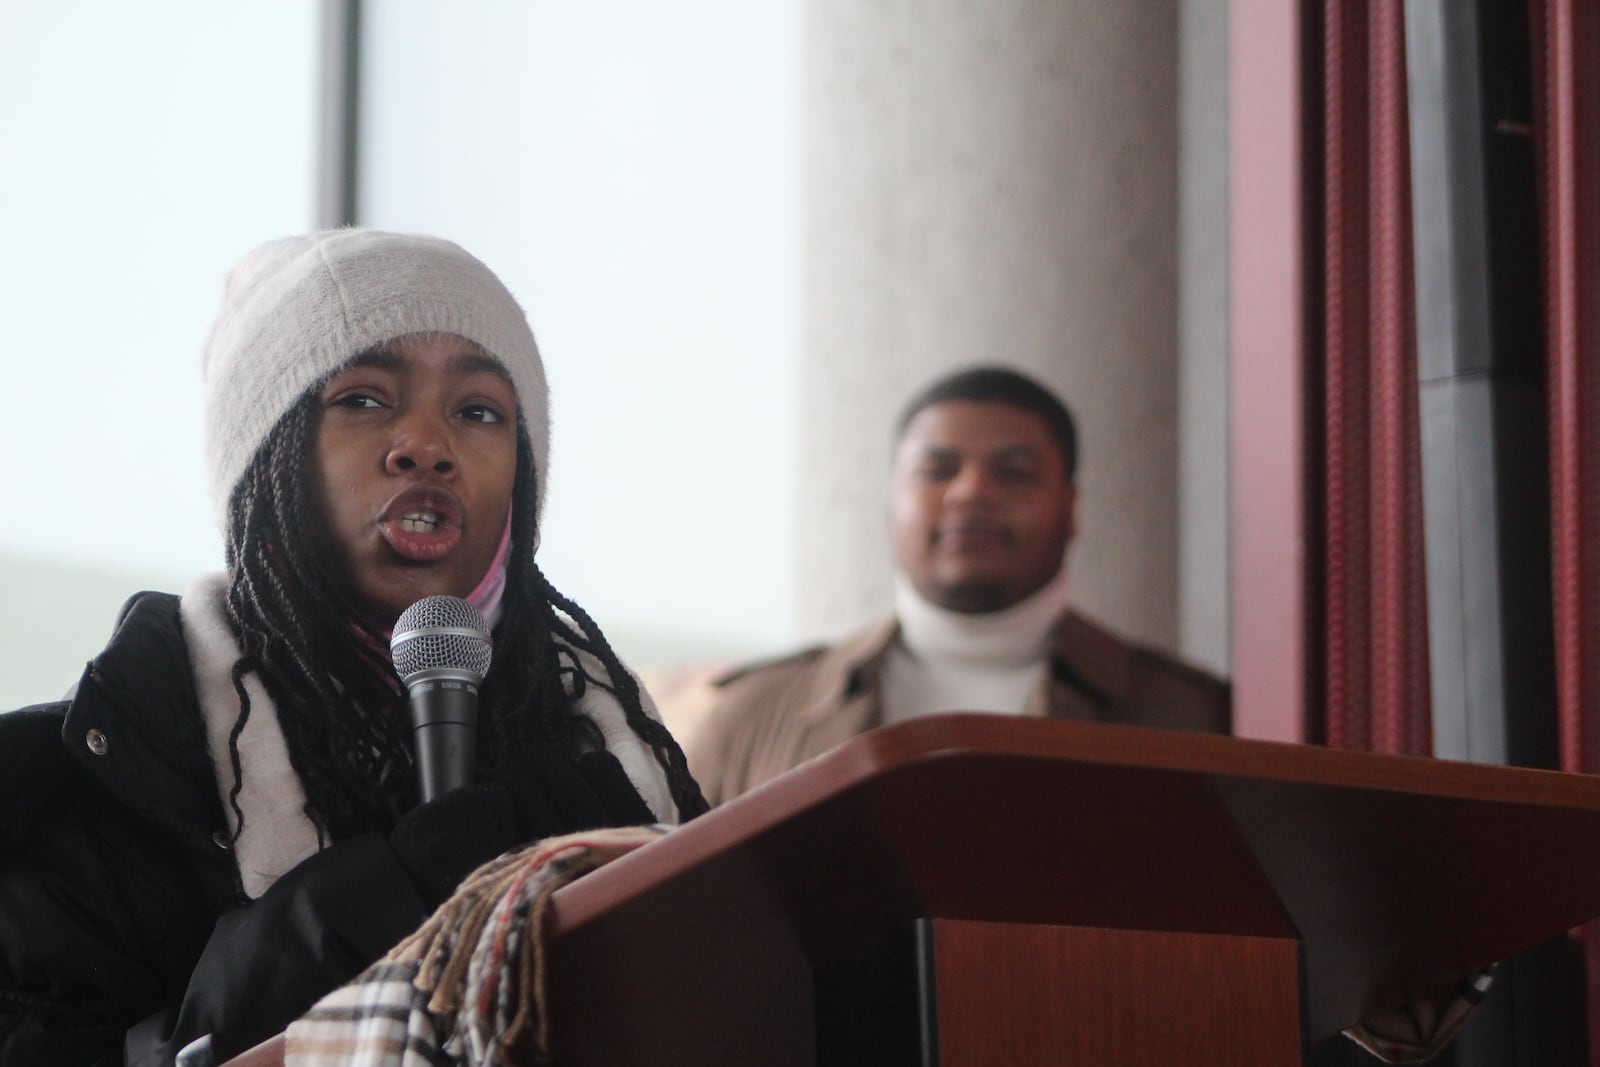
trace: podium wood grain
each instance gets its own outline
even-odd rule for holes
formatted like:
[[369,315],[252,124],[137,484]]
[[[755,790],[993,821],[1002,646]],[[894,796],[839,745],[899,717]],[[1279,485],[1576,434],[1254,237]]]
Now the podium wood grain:
[[[920,915],[934,919],[941,1064],[978,1062],[962,1051],[1002,1039],[1035,1044],[1033,1062],[1095,1062],[1100,1053],[1056,1054],[1091,1039],[1118,1063],[1166,1062],[1217,1041],[1241,1054],[1227,1062],[1284,1064],[1284,1048],[1337,1031],[1372,1012],[1600,914],[1600,831],[1600,778],[1093,724],[966,715],[923,718],[862,736],[559,891],[553,899],[548,984],[557,1063],[812,1063],[811,971],[877,932]],[[1191,975],[1168,982],[1163,968]]]

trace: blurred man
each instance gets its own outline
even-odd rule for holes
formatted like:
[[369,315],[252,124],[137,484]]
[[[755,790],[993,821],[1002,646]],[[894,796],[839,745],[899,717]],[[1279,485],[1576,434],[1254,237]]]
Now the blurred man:
[[[952,710],[1034,715],[1221,733],[1230,728],[1230,692],[1225,682],[1152,650],[1126,642],[1070,609],[1065,555],[1076,530],[1076,433],[1066,406],[1038,383],[1014,371],[984,366],[939,380],[913,399],[900,419],[889,510],[896,562],[895,614],[836,646],[816,648],[725,674],[714,682],[715,701],[688,744],[689,764],[710,803],[719,804],[868,729],[920,715]],[[1386,1062],[1418,1063],[1436,1054],[1459,1030],[1490,983],[1489,972],[1478,972],[1418,995],[1406,1006],[1366,1019],[1345,1034]],[[1318,1063],[1372,1062],[1340,1041],[1319,1046]]]
[[1152,650],[1128,643],[1070,609],[1066,553],[1076,530],[1076,432],[1071,415],[1059,399],[1032,379],[1001,367],[979,367],[939,380],[913,399],[899,421],[889,512],[896,562],[895,614],[835,646],[811,648],[788,657],[735,670],[716,679],[714,704],[689,744],[690,767],[713,805],[738,795],[868,729],[920,715],[953,710],[1033,715],[1224,733],[1230,725],[1230,693],[1225,682]]

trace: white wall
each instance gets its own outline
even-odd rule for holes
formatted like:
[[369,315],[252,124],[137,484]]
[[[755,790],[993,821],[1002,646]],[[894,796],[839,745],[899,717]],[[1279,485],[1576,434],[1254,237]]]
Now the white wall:
[[247,248],[267,236],[308,228],[312,220],[316,22],[315,0],[273,0],[220,4],[210,0],[51,0],[35,3],[7,0],[0,7],[0,199],[5,218],[0,293],[7,335],[0,353],[0,456],[4,454],[10,517],[0,535],[0,709],[58,697],[110,633],[117,605],[139,587],[180,587],[191,575],[221,566],[221,549],[201,467],[198,353],[228,266]]

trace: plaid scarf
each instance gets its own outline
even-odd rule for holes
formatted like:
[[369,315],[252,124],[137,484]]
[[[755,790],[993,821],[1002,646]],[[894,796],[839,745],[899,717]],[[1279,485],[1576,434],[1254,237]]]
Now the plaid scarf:
[[354,980],[325,997],[287,1029],[285,1067],[508,1067],[510,1063],[543,1062],[548,1058],[548,1020],[545,1008],[545,918],[554,890],[667,832],[664,827],[626,827],[582,832],[551,838],[505,855],[479,868],[422,926]]

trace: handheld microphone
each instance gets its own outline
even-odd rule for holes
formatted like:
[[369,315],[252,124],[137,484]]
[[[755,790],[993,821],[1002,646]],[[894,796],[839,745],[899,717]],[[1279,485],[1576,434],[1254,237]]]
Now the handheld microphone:
[[417,767],[424,802],[471,783],[476,765],[478,690],[490,667],[492,649],[489,628],[480,611],[464,599],[437,594],[418,601],[404,611],[395,624],[390,646],[395,669],[409,690]]

